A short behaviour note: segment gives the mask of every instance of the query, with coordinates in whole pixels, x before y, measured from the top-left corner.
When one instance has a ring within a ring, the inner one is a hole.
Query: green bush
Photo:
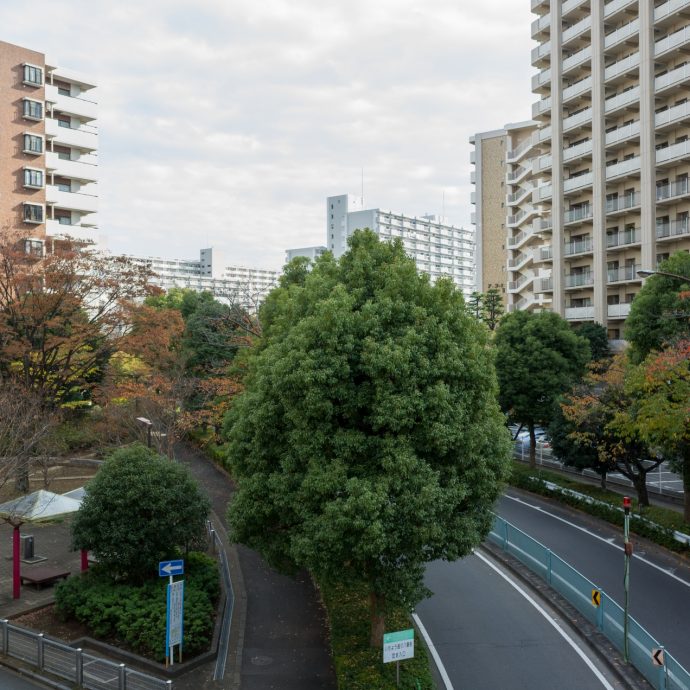
[[[162,578],[148,581],[140,586],[115,583],[96,568],[82,575],[69,578],[57,586],[55,594],[57,611],[64,620],[74,619],[86,625],[95,637],[124,646],[134,652],[159,661],[165,658],[164,646],[166,617],[166,579]],[[184,654],[193,656],[208,649],[212,638],[215,616],[215,605],[220,592],[217,566],[214,560],[204,554],[189,553],[186,560],[184,624]]]

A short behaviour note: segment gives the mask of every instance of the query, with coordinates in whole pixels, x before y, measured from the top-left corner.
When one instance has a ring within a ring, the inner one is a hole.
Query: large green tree
[[[88,486],[86,495],[72,525],[73,547],[92,551],[98,559],[99,566],[114,577],[138,584],[157,575],[157,564],[160,560],[172,557],[186,550],[203,534],[210,504],[186,468],[159,455],[138,444],[115,451]]]
[[[496,364],[499,386],[499,399],[502,407],[512,420],[528,427],[530,435],[530,465],[535,467],[535,426],[550,424],[556,398],[565,391],[584,374],[586,364],[590,358],[590,349],[587,340],[574,333],[567,321],[553,312],[538,312],[517,311],[505,316],[496,332],[495,343],[497,349]]]
[[[591,321],[585,322],[576,327],[575,331],[578,335],[587,339],[590,345],[591,355],[591,359],[595,362],[608,359],[611,355],[611,351],[609,345],[606,327],[599,323]]]
[[[630,356],[633,363],[640,363],[652,350],[660,350],[668,344],[685,337],[690,337],[690,254],[680,250],[659,265],[658,270],[680,276],[681,278],[658,274],[649,277],[636,296],[625,324],[625,337],[631,343]]]
[[[435,559],[454,560],[469,553],[485,537],[493,521],[491,509],[508,471],[509,437],[496,401],[497,389],[488,332],[467,314],[462,296],[447,278],[433,285],[418,272],[399,241],[384,244],[369,230],[354,233],[349,250],[338,262],[328,253],[315,262],[312,272],[296,270],[269,297],[262,313],[263,336],[250,360],[245,392],[235,401],[227,419],[228,458],[239,486],[228,512],[232,538],[260,551],[271,563],[287,569],[306,566],[318,579],[364,584],[370,593],[373,646],[380,645],[388,606],[393,603],[412,607],[427,593],[423,585],[424,564]]]
[[[482,319],[491,331],[495,330],[504,312],[502,295],[497,288],[491,288],[483,295],[482,306]]]

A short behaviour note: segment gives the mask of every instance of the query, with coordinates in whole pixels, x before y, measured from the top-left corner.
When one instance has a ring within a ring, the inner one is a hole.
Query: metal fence
[[[218,642],[216,665],[214,671],[214,680],[221,680],[224,676],[227,659],[227,654],[232,620],[234,609],[235,597],[226,554],[223,544],[212,522],[207,520],[207,529],[213,550],[219,554],[222,586],[224,594],[223,614]]]
[[[504,519],[497,516],[488,538],[543,578],[551,587],[557,591],[608,638],[622,654],[624,646],[624,613],[622,608],[594,584],[549,549]],[[652,659],[653,650],[664,649],[662,645],[631,617],[628,617],[628,642],[630,663],[658,690],[690,690],[690,673],[680,665],[668,651],[664,650],[664,666],[655,666]],[[598,608],[592,605],[592,593],[595,589],[601,591],[601,600]]]
[[[43,634],[20,628],[3,619],[0,623],[0,648],[3,654],[23,661],[47,673],[65,680],[79,688],[91,690],[172,690],[173,684],[171,680],[164,680],[136,671],[121,664],[89,654],[60,642],[48,639]]]

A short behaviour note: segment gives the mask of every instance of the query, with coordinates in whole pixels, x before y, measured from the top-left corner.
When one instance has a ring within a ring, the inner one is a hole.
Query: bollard
[[[126,668],[124,663],[120,663],[118,670],[118,690],[126,690]]]
[[[8,636],[9,632],[8,627],[9,621],[6,619],[1,619],[0,623],[2,627],[2,651],[3,655],[8,655]]]
[[[210,533],[211,539],[211,543],[212,553],[216,553],[216,539],[215,541],[216,534],[215,529],[212,528]]]
[[[77,648],[75,658],[75,682],[78,687],[82,687],[83,683],[83,661],[82,648]]]

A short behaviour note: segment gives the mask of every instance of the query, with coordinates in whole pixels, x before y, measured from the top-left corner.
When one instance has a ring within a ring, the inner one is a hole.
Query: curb
[[[580,640],[584,641],[600,662],[604,665],[623,683],[632,690],[651,690],[652,686],[647,681],[634,667],[624,662],[618,651],[608,639],[570,604],[537,575],[531,571],[519,561],[492,543],[486,541],[478,548],[483,552],[506,568],[540,598],[548,602],[562,617],[563,621]]]

